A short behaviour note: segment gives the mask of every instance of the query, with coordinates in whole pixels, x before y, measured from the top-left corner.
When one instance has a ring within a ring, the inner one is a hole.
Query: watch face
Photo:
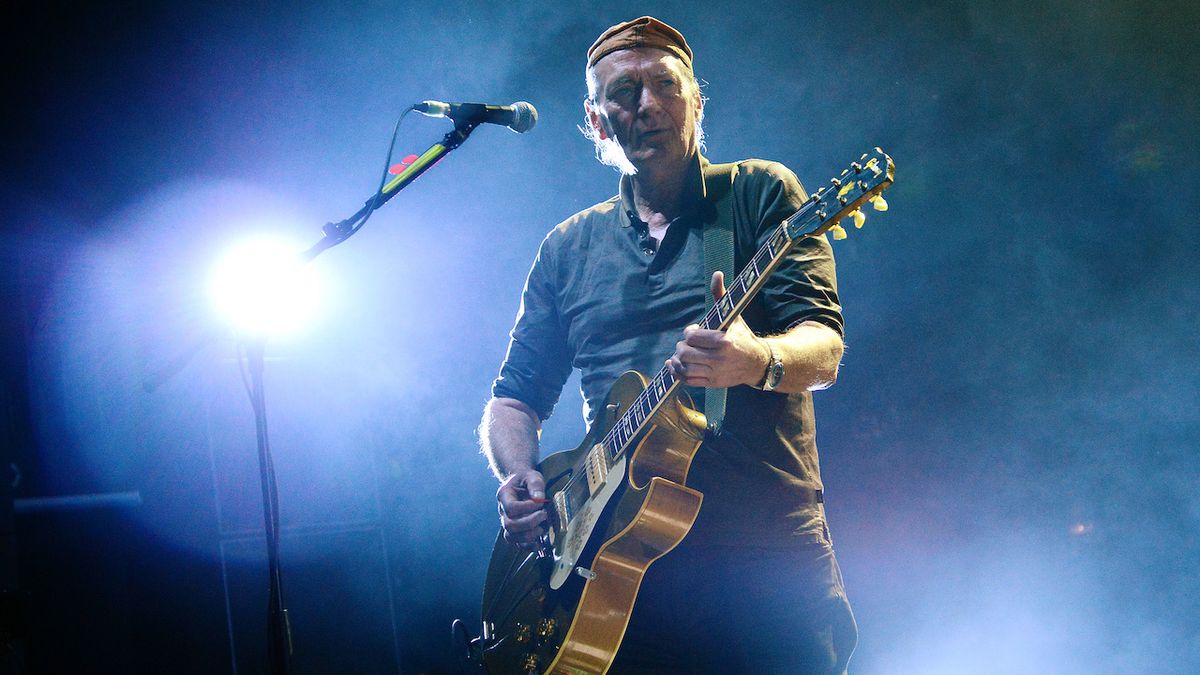
[[[768,370],[764,389],[770,391],[779,385],[783,377],[783,365],[781,361],[773,359]]]

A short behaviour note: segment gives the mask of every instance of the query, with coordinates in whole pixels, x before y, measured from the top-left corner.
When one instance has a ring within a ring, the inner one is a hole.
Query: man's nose
[[[638,112],[640,116],[656,110],[660,107],[660,102],[657,96],[651,87],[644,85],[641,89],[638,104]]]

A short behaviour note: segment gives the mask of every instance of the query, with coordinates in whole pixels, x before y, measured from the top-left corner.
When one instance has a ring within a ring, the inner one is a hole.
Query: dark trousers
[[[752,549],[733,547],[681,547],[655,562],[646,574],[624,641],[610,672],[615,675],[686,673],[773,673],[793,675],[834,675],[843,673],[857,640],[857,629],[834,553],[827,539],[779,549]]]

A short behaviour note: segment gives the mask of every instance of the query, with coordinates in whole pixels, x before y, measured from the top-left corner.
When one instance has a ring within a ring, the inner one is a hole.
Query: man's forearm
[[[532,408],[519,400],[507,398],[494,398],[486,405],[479,430],[480,446],[494,474],[502,481],[515,472],[532,468],[536,463],[538,456],[538,440],[540,432],[540,420]]]
[[[807,321],[782,334],[761,338],[768,343],[784,364],[784,376],[779,386],[774,390],[786,393],[793,393],[827,388],[835,382],[844,348],[842,339],[832,328],[816,322]]]

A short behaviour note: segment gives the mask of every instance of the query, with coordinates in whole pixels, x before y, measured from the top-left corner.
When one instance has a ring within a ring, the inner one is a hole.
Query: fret
[[[751,260],[751,262],[738,278],[739,284],[744,291],[748,292],[760,275],[754,270],[758,263],[758,255],[756,254]]]
[[[747,289],[748,294],[761,277],[762,259],[763,253],[760,249],[756,254],[752,260],[751,265],[747,267],[744,283]]]
[[[750,290],[758,277],[748,266],[738,278],[738,286],[741,292],[738,302],[743,298],[751,294]]]
[[[760,253],[761,259],[759,262],[759,267],[765,271],[770,265],[773,259],[765,247]],[[756,278],[754,282],[758,282],[758,278]],[[759,274],[759,278],[763,275]]]
[[[718,327],[725,324],[726,320],[733,314],[734,303],[730,297],[727,295],[714,305],[713,311],[717,322],[716,325]]]
[[[745,296],[745,288],[739,277],[738,282],[727,290],[727,293],[724,300],[729,303],[731,308],[737,306]]]
[[[646,388],[635,402],[635,404],[640,410],[644,410],[644,415],[648,417],[649,410],[653,405],[655,395],[654,388],[654,383],[652,379],[648,383]]]
[[[766,251],[769,259],[773,260],[776,254],[775,248],[777,247],[775,240],[775,235],[769,238],[760,251]],[[756,265],[756,271],[759,269]]]
[[[771,240],[773,244],[772,260],[782,254],[784,249],[789,242],[785,232],[777,230]]]

